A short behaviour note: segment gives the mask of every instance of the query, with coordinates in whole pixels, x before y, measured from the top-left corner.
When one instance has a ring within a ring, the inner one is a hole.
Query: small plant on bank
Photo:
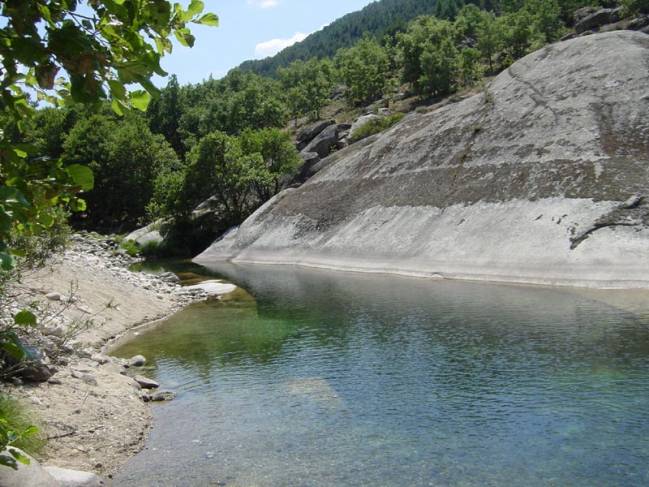
[[[125,240],[120,243],[120,248],[124,250],[130,257],[139,257],[141,254],[141,249],[135,241],[131,240]]]
[[[19,463],[28,464],[29,460],[26,456],[20,453],[17,449],[33,454],[37,453],[43,448],[45,441],[38,433],[37,428],[32,425],[32,421],[22,405],[17,401],[9,397],[0,395],[0,453],[0,465],[10,467],[16,469]]]
[[[378,119],[373,120],[360,127],[351,134],[350,139],[351,142],[356,142],[363,139],[386,130],[403,119],[405,115],[402,113],[395,113],[395,114]]]

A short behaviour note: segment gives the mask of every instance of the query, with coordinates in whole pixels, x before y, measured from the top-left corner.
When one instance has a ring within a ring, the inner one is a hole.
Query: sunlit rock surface
[[[424,114],[411,114],[389,131],[346,148],[323,161],[325,168],[300,188],[281,193],[250,217],[237,231],[216,242],[196,260],[296,264],[343,269],[469,279],[608,287],[649,287],[649,35],[622,31],[584,37],[552,45],[520,60],[497,77],[483,93]]]

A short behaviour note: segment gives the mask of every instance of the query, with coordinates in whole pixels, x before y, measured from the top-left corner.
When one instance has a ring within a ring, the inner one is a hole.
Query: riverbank
[[[132,328],[159,321],[195,301],[204,299],[208,296],[203,290],[183,288],[174,274],[151,274],[131,272],[128,267],[136,261],[121,251],[112,239],[92,234],[74,235],[68,249],[51,260],[45,268],[24,275],[20,283],[10,287],[8,302],[0,303],[0,317],[6,319],[21,309],[30,308],[39,318],[39,326],[25,333],[22,341],[41,352],[43,364],[53,373],[47,380],[37,383],[20,383],[0,385],[0,392],[20,400],[32,413],[47,444],[38,459],[47,465],[94,472],[109,478],[130,456],[142,449],[151,420],[150,408],[143,400],[144,393],[126,368],[126,361],[105,355],[102,348]]]

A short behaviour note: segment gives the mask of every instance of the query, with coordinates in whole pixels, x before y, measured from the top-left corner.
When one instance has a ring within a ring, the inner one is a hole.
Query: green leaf
[[[75,198],[70,202],[71,210],[74,212],[81,212],[86,211],[87,207],[85,200],[79,198]]]
[[[14,316],[14,321],[16,325],[23,326],[37,326],[37,319],[34,314],[27,310],[22,310]]]
[[[76,185],[80,187],[84,191],[89,191],[93,189],[94,185],[94,175],[91,169],[86,166],[78,164],[74,164],[67,167],[66,169],[68,173]]]
[[[0,252],[0,269],[4,270],[5,271],[9,271],[13,269],[15,264],[14,258],[12,256],[5,252]]]
[[[24,454],[20,451],[16,449],[12,448],[7,449],[11,455],[20,463],[25,465],[29,465],[30,463],[30,459]]]
[[[120,103],[118,99],[113,99],[111,102],[111,107],[114,113],[115,113],[120,117],[124,115],[124,113]]]
[[[203,1],[199,0],[192,0],[189,5],[186,12],[187,12],[187,17],[186,15],[187,20],[188,20],[199,14],[203,11],[204,7],[204,5]]]
[[[52,227],[54,225],[55,221],[51,214],[44,212],[39,214],[37,219],[38,223],[39,223],[45,227],[48,228]]]
[[[5,341],[0,341],[0,350],[1,350],[14,360],[18,362],[24,360],[27,355],[26,351],[18,341],[17,338],[9,337],[9,341],[2,339]]]
[[[191,31],[187,28],[183,28],[181,29],[177,29],[174,33],[177,39],[183,46],[188,47],[193,47],[195,41],[195,37],[191,33]]]
[[[207,13],[197,20],[196,23],[209,26],[218,27],[219,23],[219,19],[218,16],[212,13]]]
[[[151,100],[151,95],[146,91],[142,90],[138,90],[130,93],[130,101],[132,106],[137,109],[141,111],[146,111]]]

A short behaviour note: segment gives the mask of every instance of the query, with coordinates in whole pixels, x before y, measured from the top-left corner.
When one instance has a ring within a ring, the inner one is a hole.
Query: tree
[[[244,154],[238,139],[221,132],[214,132],[201,139],[188,155],[188,165],[180,199],[183,209],[183,213],[188,214],[200,203],[210,197],[214,196],[222,210],[225,219],[235,224],[240,222],[249,213],[251,204],[250,199],[253,190],[252,184],[257,176],[257,168],[263,164],[259,154],[251,155]]]
[[[454,42],[456,35],[453,24],[448,21],[430,17],[423,17],[414,21],[409,27],[407,31],[398,36],[398,46],[403,66],[403,82],[411,83],[419,95],[442,94],[450,92],[454,84],[458,66],[457,51]]]
[[[446,37],[442,39],[437,43],[430,42],[426,44],[421,56],[421,69],[422,73],[417,83],[418,88],[420,92],[436,96],[442,96],[451,93],[455,90],[459,71],[458,52],[451,38]]]
[[[307,62],[297,61],[287,67],[279,70],[280,79],[287,94],[287,103],[290,109],[292,117],[296,119],[300,115],[309,114],[312,119],[316,120],[320,118],[320,111],[328,100],[333,84],[333,75],[334,67],[329,59],[321,60],[311,59]]]
[[[149,126],[152,132],[164,135],[167,140],[179,156],[184,156],[185,148],[182,142],[179,130],[179,125],[182,114],[182,110],[180,96],[180,89],[176,75],[172,75],[166,87],[157,98],[153,99],[148,108],[147,113],[149,121]]]
[[[0,73],[0,110],[8,114],[15,120],[18,131],[22,133],[35,111],[30,99],[32,93],[39,99],[60,106],[74,101],[90,105],[107,99],[118,114],[129,108],[145,109],[152,95],[157,92],[150,79],[153,74],[166,75],[160,66],[160,58],[173,49],[169,36],[174,35],[182,45],[192,46],[195,40],[186,25],[190,22],[216,26],[218,19],[214,14],[202,14],[203,4],[200,0],[193,0],[186,9],[163,0],[144,2],[133,0],[94,0],[86,2],[67,0],[5,0],[0,7],[0,55],[2,66]],[[90,189],[93,183],[92,172],[80,163],[65,167],[60,160],[38,157],[33,148],[9,137],[3,132],[0,136],[0,268],[6,270],[14,265],[13,254],[20,251],[11,244],[17,234],[26,235],[44,232],[53,225],[60,206],[67,205],[73,210],[82,210],[86,204],[75,196],[81,191]],[[142,89],[127,90],[126,85],[138,84]],[[59,72],[65,75],[57,81]]]
[[[63,160],[67,163],[77,163],[82,161],[88,163],[95,176],[95,186],[87,195],[88,207],[86,223],[92,227],[111,230],[118,229],[129,229],[142,222],[146,212],[146,207],[154,193],[154,183],[158,174],[179,167],[179,162],[175,153],[162,135],[153,134],[149,129],[143,117],[136,114],[131,114],[120,120],[104,115],[98,114],[81,120],[71,131],[64,144]]]
[[[260,202],[265,202],[279,192],[282,178],[294,174],[301,161],[298,153],[288,133],[275,129],[264,129],[256,131],[250,130],[244,131],[241,137],[241,147],[245,154],[260,154],[263,165],[259,168],[256,180],[253,183]]]
[[[375,40],[369,37],[365,37],[351,48],[339,51],[335,59],[336,66],[342,80],[347,87],[348,99],[351,105],[356,105],[371,102],[381,97],[384,93],[387,85],[390,60],[385,49]]]
[[[497,22],[495,16],[490,13],[483,13],[482,22],[478,24],[476,29],[477,41],[476,48],[480,51],[482,59],[489,67],[489,72],[491,75],[494,71],[494,57],[501,48],[503,40],[503,33],[500,28],[501,24]]]

